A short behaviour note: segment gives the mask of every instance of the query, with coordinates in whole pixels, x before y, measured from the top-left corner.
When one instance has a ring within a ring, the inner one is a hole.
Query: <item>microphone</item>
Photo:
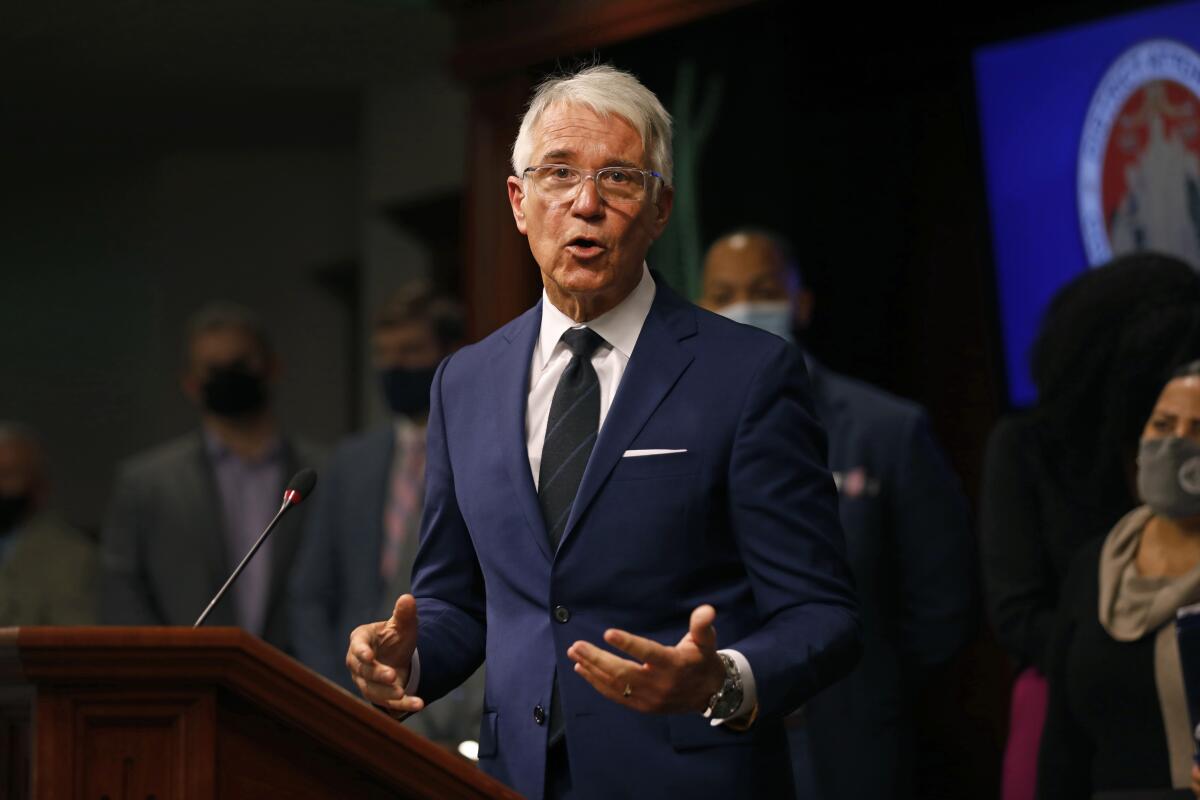
[[[301,503],[314,489],[317,478],[316,471],[306,468],[297,473],[290,481],[284,493],[281,507],[254,544],[194,623],[193,628],[200,627],[218,602],[241,573],[283,516],[289,509]]]

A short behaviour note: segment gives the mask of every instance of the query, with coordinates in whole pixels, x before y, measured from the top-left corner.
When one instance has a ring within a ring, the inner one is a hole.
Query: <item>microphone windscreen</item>
[[[307,468],[300,471],[292,478],[287,487],[285,494],[295,493],[293,503],[298,503],[308,496],[312,491],[315,486],[317,479],[317,475],[314,469]]]

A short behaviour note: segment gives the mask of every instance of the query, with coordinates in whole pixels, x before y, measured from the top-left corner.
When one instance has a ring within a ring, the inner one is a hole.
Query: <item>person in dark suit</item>
[[[850,564],[860,598],[865,644],[863,659],[851,674],[808,702],[789,722],[798,797],[808,800],[855,800],[859,798],[905,798],[914,797],[914,707],[924,681],[960,651],[971,635],[976,604],[973,543],[967,506],[959,481],[932,435],[926,413],[920,406],[823,367],[806,353],[817,414],[829,434],[829,462],[840,494],[840,512]],[[789,245],[777,234],[749,229],[725,234],[710,247],[705,260],[701,306],[793,341],[795,331],[808,326],[814,304]]]
[[[329,679],[353,689],[341,649],[351,630],[367,618],[390,615],[395,598],[411,590],[411,573],[417,547],[424,482],[425,436],[431,386],[438,363],[462,344],[464,321],[459,304],[435,294],[426,282],[416,282],[397,291],[379,308],[371,338],[374,365],[392,419],[385,425],[348,438],[336,450],[322,477],[321,490],[313,496],[292,588],[291,608],[297,658]],[[483,696],[482,670],[438,704],[406,721],[410,728],[453,750],[476,739]]]
[[[220,304],[203,308],[188,324],[186,368],[181,380],[182,389],[200,411],[201,428],[130,459],[120,467],[102,536],[101,620],[111,625],[192,625],[279,508],[288,479],[299,468],[320,466],[320,451],[280,433],[268,396],[279,366],[261,323],[251,311],[238,306]],[[286,599],[294,558],[300,544],[303,507],[286,516],[208,619],[209,625],[239,625],[288,653],[293,649]]]
[[[434,380],[428,433],[427,494],[412,594],[399,597],[390,619],[361,626],[351,636],[346,662],[365,697],[395,713],[413,713],[450,690],[488,659],[479,755],[483,768],[527,797],[790,797],[792,789],[783,717],[850,669],[859,653],[857,608],[837,515],[837,500],[800,353],[776,338],[694,307],[650,274],[643,259],[672,211],[670,119],[655,96],[628,73],[599,65],[543,83],[533,97],[517,138],[508,188],[513,216],[542,271],[542,302],[486,338],[444,360]]]

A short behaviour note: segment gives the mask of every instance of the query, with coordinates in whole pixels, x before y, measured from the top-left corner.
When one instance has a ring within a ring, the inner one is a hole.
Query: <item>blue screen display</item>
[[[1037,396],[1029,372],[1029,352],[1048,301],[1059,287],[1102,259],[1096,249],[1108,223],[1114,252],[1123,252],[1122,237],[1150,247],[1137,224],[1119,222],[1131,214],[1128,199],[1117,205],[1123,191],[1128,164],[1147,150],[1146,138],[1162,131],[1136,134],[1117,117],[1132,119],[1150,96],[1170,121],[1181,99],[1197,94],[1200,73],[1200,1],[1165,6],[976,50],[974,69],[997,282],[997,294],[1011,402],[1029,406]],[[1200,140],[1194,119],[1167,130],[1168,142],[1185,136]],[[1168,81],[1171,96],[1145,94],[1150,80]],[[1084,147],[1087,142],[1110,142],[1109,150]],[[1092,217],[1086,210],[1094,193]],[[1097,163],[1101,173],[1090,174]]]

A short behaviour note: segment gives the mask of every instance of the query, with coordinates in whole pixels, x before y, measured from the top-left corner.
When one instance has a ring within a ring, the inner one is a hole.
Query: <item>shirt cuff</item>
[[[414,650],[411,661],[410,668],[410,674],[404,690],[406,696],[416,694],[420,680],[420,667],[419,652]]]
[[[742,702],[733,713],[726,717],[711,720],[710,724],[715,727],[729,721],[736,722],[750,715],[757,705],[757,695],[756,686],[752,670],[748,661],[738,650],[725,649],[717,652],[729,656],[734,662],[738,669],[741,680],[743,693]]]

